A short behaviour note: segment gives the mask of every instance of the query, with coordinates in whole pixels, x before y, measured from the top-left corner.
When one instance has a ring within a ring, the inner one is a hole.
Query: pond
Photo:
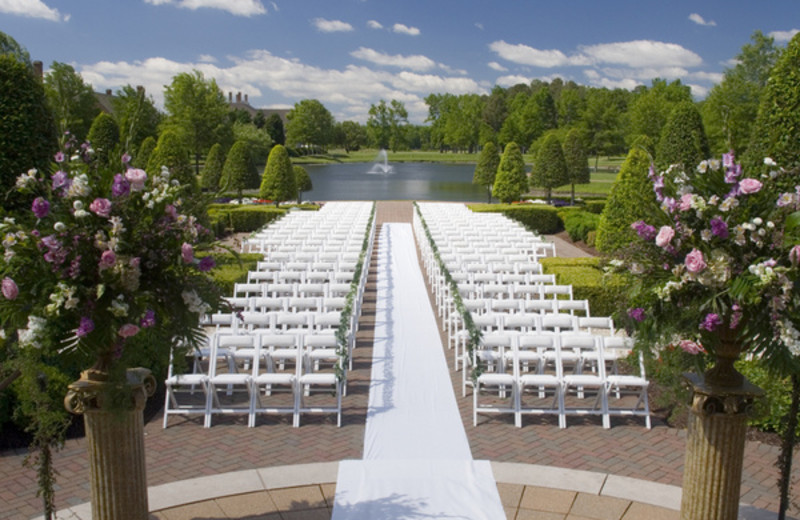
[[[346,200],[409,200],[487,202],[486,188],[471,184],[475,166],[470,164],[414,163],[391,163],[386,165],[379,163],[342,163],[340,164],[304,165],[312,181],[313,189],[303,193],[303,199],[315,201]],[[388,171],[383,171],[388,165]]]

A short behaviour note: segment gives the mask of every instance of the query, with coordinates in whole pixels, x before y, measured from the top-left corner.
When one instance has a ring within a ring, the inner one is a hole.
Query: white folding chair
[[[208,374],[206,370],[200,370],[196,363],[194,372],[190,374],[178,373],[175,368],[174,349],[171,349],[167,377],[165,381],[166,393],[164,407],[163,428],[167,428],[169,415],[183,415],[202,414],[205,418],[208,414]],[[202,390],[201,395],[195,395],[197,386]]]
[[[598,351],[598,358],[597,371],[593,373],[580,372],[580,373],[566,374],[562,365],[562,389],[565,415],[601,415],[603,428],[610,428],[610,423],[606,389],[605,364],[602,357],[602,344],[594,344]],[[558,342],[573,346],[582,336],[561,335],[556,338]],[[569,347],[558,350],[561,355],[571,349]],[[594,393],[594,399],[586,396],[587,390]]]
[[[212,341],[208,379],[207,413],[204,426],[210,428],[214,414],[235,414],[239,413],[248,415],[248,424],[251,406],[252,392],[251,382],[252,372],[240,372],[230,371],[231,363],[226,363],[222,365],[227,367],[229,371],[220,371],[219,354],[223,350],[228,351],[228,357],[236,357],[235,351],[241,349],[250,354],[250,360],[247,366],[251,367],[257,362],[256,357],[258,350],[255,346],[255,336],[247,334],[248,335],[216,335]],[[241,396],[243,392],[247,398]]]
[[[647,429],[651,429],[651,424],[648,394],[649,382],[646,378],[643,355],[639,351],[638,358],[638,373],[630,374],[610,374],[606,376],[605,395],[608,413],[612,415],[629,416],[644,416]],[[603,337],[603,346],[607,343],[611,346],[617,340],[622,338]],[[615,399],[610,396],[613,390]]]
[[[297,400],[296,395],[297,389],[296,370],[291,372],[275,372],[274,367],[281,361],[272,357],[275,350],[275,342],[270,340],[269,335],[259,335],[257,342],[258,351],[255,360],[251,377],[251,399],[248,426],[255,427],[257,415],[262,414],[292,414],[292,424],[294,424],[297,411]],[[288,337],[284,335],[282,339]]]
[[[522,414],[557,414],[559,428],[564,428],[566,424],[563,393],[561,365],[558,355],[558,350],[553,348],[553,342],[554,336],[526,334],[518,337],[518,347],[513,356],[514,372],[517,376],[517,408],[516,427],[522,427]],[[554,350],[556,354],[553,373],[536,372],[524,370],[526,364],[534,358],[541,368],[543,360],[543,353],[549,350]],[[529,388],[535,392],[526,392]]]
[[[297,399],[297,412],[295,416],[294,426],[299,427],[302,414],[326,414],[335,413],[337,418],[337,427],[341,426],[343,388],[345,374],[344,369],[341,365],[341,361],[339,357],[331,371],[308,372],[306,363],[302,362],[303,349],[298,349],[297,368],[298,366],[296,401]],[[332,392],[336,404],[330,404],[330,396]]]
[[[515,423],[518,423],[517,406],[517,380],[515,372],[501,372],[504,354],[516,348],[512,335],[500,333],[491,333],[484,336],[479,347],[474,349],[472,355],[472,366],[483,371],[473,379],[473,426],[477,426],[477,419],[478,413],[513,413],[515,418]],[[482,393],[489,401],[481,402]]]

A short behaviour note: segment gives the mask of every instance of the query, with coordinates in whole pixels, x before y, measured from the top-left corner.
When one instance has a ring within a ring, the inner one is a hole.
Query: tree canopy
[[[139,149],[143,141],[148,137],[157,138],[159,125],[162,119],[162,115],[155,106],[152,96],[147,96],[143,88],[135,88],[130,85],[126,85],[118,91],[112,101],[114,109],[114,116],[119,126],[121,143],[124,151],[131,153]]]
[[[200,183],[202,189],[212,191],[217,191],[220,187],[223,169],[226,161],[226,157],[221,145],[217,143],[212,146],[207,155],[203,168],[201,172]]]
[[[248,142],[237,140],[228,153],[222,169],[221,182],[221,188],[227,191],[237,192],[237,196],[241,201],[243,190],[251,188],[249,180],[254,166],[251,159]]]
[[[491,202],[492,188],[494,184],[500,162],[500,156],[497,147],[493,142],[490,141],[485,143],[480,153],[473,176],[473,184],[485,187],[487,191],[488,202]]]
[[[492,193],[494,197],[505,203],[508,203],[519,199],[521,195],[528,191],[528,179],[525,170],[525,165],[522,153],[518,145],[514,142],[510,142],[506,146],[499,165]]]
[[[332,115],[322,103],[314,99],[306,99],[295,104],[293,109],[287,115],[288,123],[286,129],[286,143],[293,147],[301,146],[326,148],[332,142],[334,120]]]
[[[58,129],[61,134],[67,131],[74,135],[79,142],[83,142],[87,137],[90,127],[100,110],[93,92],[91,85],[85,83],[82,78],[71,65],[57,62],[53,62],[48,73],[44,78],[44,87],[47,98],[54,115]]]
[[[563,145],[564,156],[566,167],[566,176],[571,186],[571,201],[574,206],[575,192],[575,184],[584,184],[590,182],[590,171],[588,163],[588,155],[581,132],[578,128],[573,128],[566,135]]]
[[[302,202],[302,192],[313,190],[313,185],[310,177],[307,171],[304,167],[297,165],[293,166],[293,171],[295,179],[295,184],[297,189],[298,195],[297,194],[298,203]]]
[[[550,133],[545,137],[544,141],[537,154],[532,173],[531,180],[532,186],[544,188],[548,204],[551,199],[552,189],[568,182],[567,171],[567,167],[561,143],[558,137],[555,133]]]
[[[675,164],[681,165],[685,168],[693,169],[703,160],[709,158],[710,152],[701,116],[695,104],[687,101],[675,105],[663,129],[662,134],[656,148],[656,164],[663,169]]]
[[[271,151],[265,167],[259,192],[259,196],[264,199],[269,199],[275,201],[276,207],[281,202],[293,199],[297,197],[297,190],[294,171],[287,151],[285,147],[281,145],[275,145]]]
[[[408,123],[408,114],[403,103],[393,99],[387,106],[385,100],[381,100],[378,105],[371,105],[367,122],[367,132],[376,147],[382,149],[390,149],[394,151],[401,149],[405,146],[405,127]]]

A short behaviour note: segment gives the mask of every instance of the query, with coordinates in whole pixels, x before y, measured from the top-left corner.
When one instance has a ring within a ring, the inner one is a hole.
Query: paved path
[[[361,326],[354,355],[354,370],[350,375],[342,427],[337,429],[334,419],[323,416],[310,416],[299,429],[292,428],[290,422],[274,416],[261,418],[256,428],[249,428],[238,418],[219,418],[210,429],[203,429],[201,421],[172,418],[168,429],[162,430],[160,413],[145,426],[148,482],[151,487],[196,477],[275,466],[331,462],[362,457],[375,307],[375,269],[372,265]],[[472,397],[460,398],[460,374],[450,373],[474,459],[515,462],[590,471],[680,486],[683,467],[685,433],[655,421],[651,431],[647,431],[640,420],[612,419],[612,428],[604,431],[598,420],[570,418],[568,429],[560,430],[555,422],[545,418],[525,417],[522,429],[515,428],[511,416],[481,417],[477,427],[471,426]],[[36,481],[34,471],[21,467],[25,452],[2,452],[0,456],[0,519],[28,519],[41,512],[40,499],[36,498]],[[774,465],[780,451],[775,447],[748,441],[746,447],[741,500],[756,507],[776,511],[778,506],[777,471]],[[90,496],[88,485],[88,463],[83,439],[69,441],[54,459],[58,473],[57,508],[63,508],[87,502]],[[524,506],[539,489],[518,485],[500,489],[506,506],[519,511],[516,518],[535,518]],[[411,221],[412,207],[410,202],[379,202],[377,222]],[[241,518],[231,514],[239,500],[227,500],[229,512],[218,514],[208,505],[197,505],[196,514],[181,516],[165,514],[160,518]],[[578,512],[590,510],[575,492],[569,491],[562,499],[573,506],[580,505],[572,518],[578,518]],[[308,503],[287,492],[276,492],[277,499],[289,504]],[[287,514],[270,517],[265,513],[254,518],[314,518]],[[324,505],[324,493],[332,493],[332,487],[316,486],[317,492]],[[790,511],[791,516],[800,517],[800,506],[796,505]],[[796,477],[793,496],[797,502],[800,488]],[[538,518],[565,518],[566,512]],[[800,468],[799,452],[794,458],[794,468]],[[656,516],[639,516],[648,519]]]

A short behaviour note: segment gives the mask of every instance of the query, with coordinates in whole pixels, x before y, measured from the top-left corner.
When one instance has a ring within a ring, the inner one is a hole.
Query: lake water
[[[314,201],[347,200],[422,200],[480,202],[486,202],[487,197],[485,188],[471,184],[475,166],[471,164],[411,163],[390,163],[391,173],[370,173],[374,166],[372,163],[343,163],[339,164],[304,165],[312,181],[313,189],[303,193],[303,199]]]

